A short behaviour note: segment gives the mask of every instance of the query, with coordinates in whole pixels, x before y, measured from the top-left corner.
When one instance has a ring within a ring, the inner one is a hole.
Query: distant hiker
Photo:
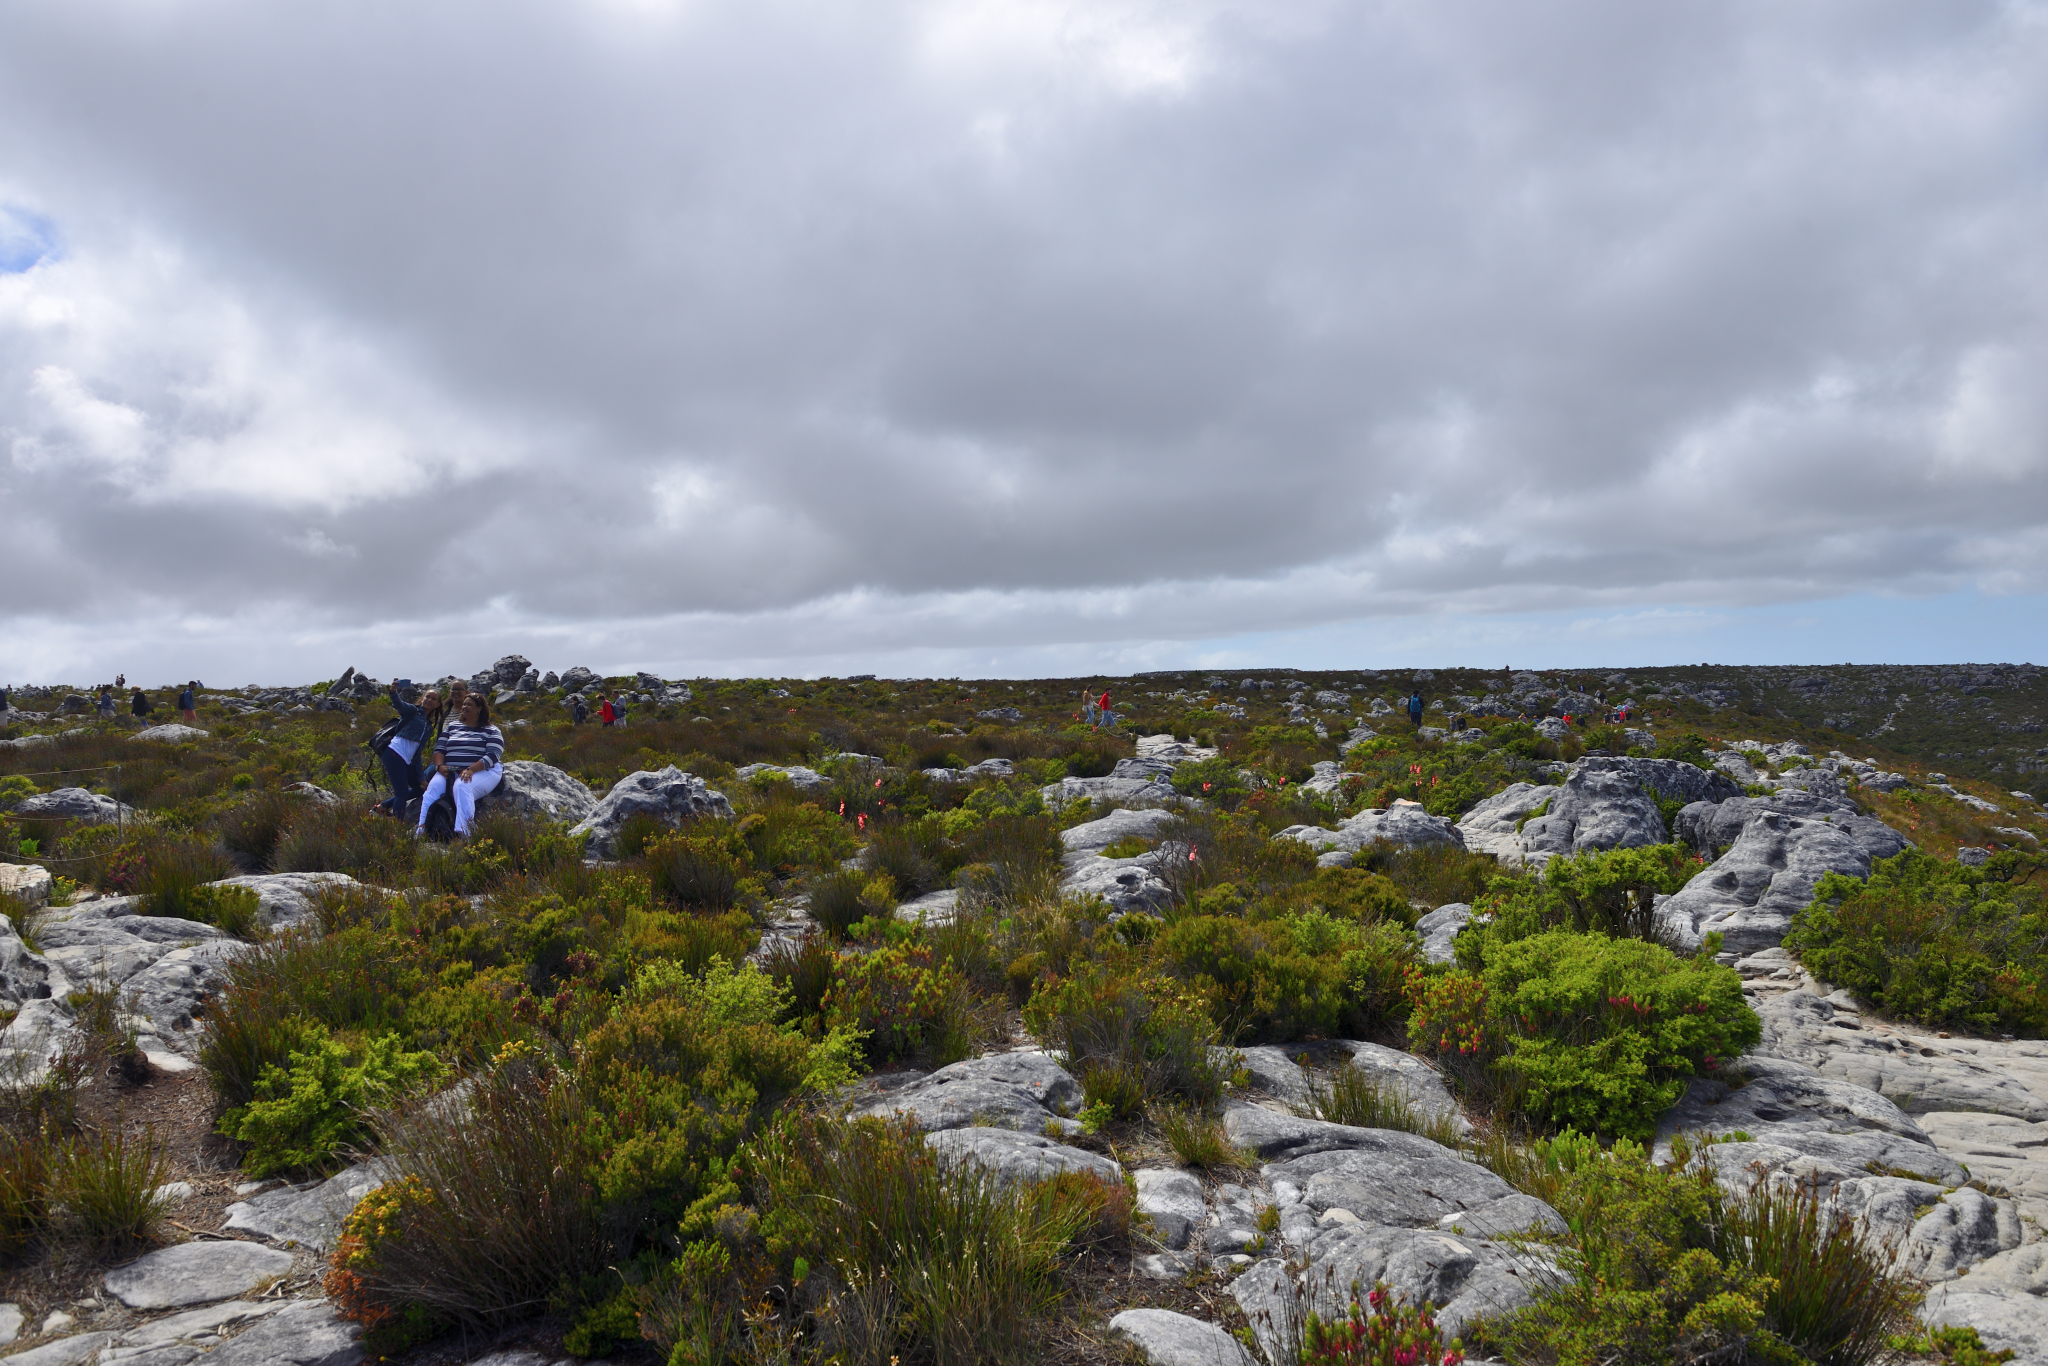
[[[12,710],[12,706],[9,691],[4,687],[0,687],[0,712],[4,712]]]
[[[410,680],[395,680],[390,684],[388,697],[399,716],[398,728],[378,749],[377,754],[392,788],[392,795],[372,808],[394,817],[401,815],[410,801],[422,793],[417,758],[431,728],[442,719],[439,694],[431,689],[422,695],[418,704],[406,701],[400,689]]]
[[[131,701],[131,713],[138,718],[146,718],[152,710],[151,703],[141,688],[135,687]]]
[[[1407,702],[1407,710],[1412,724],[1419,728],[1421,724],[1424,711],[1424,701],[1419,689],[1412,693]]]
[[[101,718],[111,720],[115,713],[116,705],[113,685],[102,684],[99,690],[97,708]]]
[[[572,696],[572,712],[573,724],[581,726],[587,719],[587,710],[581,693]]]
[[[626,695],[622,694],[613,701],[613,720],[612,724],[618,727],[624,727],[627,722],[627,704]]]
[[[599,703],[598,715],[601,726],[608,727],[613,725],[616,715],[612,702],[606,693],[600,691],[597,695]]]
[[[489,720],[489,705],[481,695],[466,696],[458,719],[449,722],[440,735],[432,761],[435,772],[422,795],[417,833],[424,835],[428,812],[444,791],[452,791],[456,812],[454,834],[466,837],[473,819],[477,801],[497,788],[502,779],[503,735]]]
[[[1085,690],[1082,695],[1083,707],[1083,713],[1081,719],[1092,728],[1096,725],[1098,716],[1096,702],[1092,694]]]
[[[196,725],[196,693],[197,683],[195,679],[188,683],[178,696],[177,705],[184,722],[189,725]]]

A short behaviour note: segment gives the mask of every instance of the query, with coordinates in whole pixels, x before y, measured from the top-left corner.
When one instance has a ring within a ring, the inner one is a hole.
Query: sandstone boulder
[[[686,821],[705,818],[731,819],[733,811],[724,794],[708,787],[702,779],[671,766],[659,771],[639,771],[620,780],[583,820],[573,827],[571,833],[589,835],[588,851],[603,858],[611,855],[615,836],[630,817],[644,813],[675,829]]]

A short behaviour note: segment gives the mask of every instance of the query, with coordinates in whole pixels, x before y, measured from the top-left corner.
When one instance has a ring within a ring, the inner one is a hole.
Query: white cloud
[[[2039,4],[1657,7],[1577,0],[1539,12],[1359,4],[1016,0],[798,5],[616,0],[295,9],[224,0],[167,11],[109,0],[0,9],[0,206],[0,261],[0,481],[22,602],[59,591],[90,638],[242,642],[247,621],[297,623],[265,652],[518,634],[651,660],[665,634],[723,660],[1229,657],[1398,628],[1419,644],[1526,639],[1511,617],[1567,612],[1587,650],[1845,594],[2048,593],[2048,411],[2033,380],[2048,362],[2048,211],[2036,131],[2048,121],[2048,23]],[[12,615],[10,640],[74,640],[46,616]],[[146,609],[123,590],[168,567],[163,600]],[[183,623],[173,638],[134,630],[143,610]]]

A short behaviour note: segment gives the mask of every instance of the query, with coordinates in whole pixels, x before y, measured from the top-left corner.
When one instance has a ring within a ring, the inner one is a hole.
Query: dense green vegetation
[[[547,698],[507,706],[509,757],[552,763],[601,791],[629,772],[674,764],[713,781],[734,803],[734,821],[629,825],[611,862],[593,863],[563,826],[493,813],[462,844],[424,845],[366,808],[376,794],[363,744],[380,712],[203,718],[209,738],[160,748],[95,723],[48,746],[0,752],[4,792],[87,784],[138,807],[144,820],[94,827],[12,818],[4,837],[79,886],[140,896],[143,912],[199,920],[252,942],[206,1010],[203,1060],[219,1127],[249,1173],[315,1177],[377,1150],[399,1174],[352,1215],[327,1285],[383,1352],[546,1317],[570,1352],[654,1351],[663,1361],[1000,1361],[1084,1340],[1103,1315],[1075,1289],[1147,1245],[1126,1187],[1073,1176],[1012,1187],[945,1170],[917,1135],[889,1124],[835,1120],[832,1101],[869,1072],[969,1058],[1023,1030],[1063,1056],[1084,1090],[1086,1132],[1062,1139],[1103,1152],[1227,1171],[1245,1159],[1221,1137],[1220,1106],[1244,1083],[1228,1047],[1348,1037],[1407,1047],[1436,1061],[1478,1129],[1467,1150],[1557,1206],[1573,1229],[1555,1251],[1579,1275],[1492,1339],[1517,1361],[1586,1361],[1593,1336],[1628,1324],[1629,1360],[1863,1360],[1789,1308],[1794,1262],[1814,1260],[1807,1299],[1871,1267],[1841,1258],[1821,1230],[1764,1239],[1804,1215],[1718,1201],[1693,1171],[1659,1171],[1634,1146],[1694,1074],[1717,1069],[1758,1037],[1732,971],[1656,944],[1647,908],[1697,867],[1672,846],[1559,860],[1535,878],[1448,847],[1362,850],[1354,868],[1320,868],[1309,845],[1272,836],[1405,798],[1453,816],[1512,781],[1547,781],[1546,763],[1627,739],[1599,728],[1548,741],[1522,720],[1485,716],[1457,743],[1381,722],[1385,734],[1341,752],[1351,715],[1291,720],[1276,693],[1206,696],[1181,680],[1134,682],[1121,732],[1078,725],[1064,684],[702,682],[690,707],[639,710],[628,728],[571,727]],[[62,1079],[6,1098],[10,1143],[0,1181],[0,1250],[32,1256],[82,1209],[110,1248],[152,1236],[134,1151],[78,1158]],[[1175,788],[1206,803],[1113,854],[1157,853],[1170,896],[1148,915],[1061,893],[1061,832],[1106,810],[1041,792],[1062,777],[1107,774],[1147,730],[1223,748],[1174,772]],[[1946,908],[1921,931],[1928,967],[1887,963],[1902,1012],[1970,996],[1930,967],[1964,937],[2000,972],[2031,970],[2031,885],[1997,863],[1985,875],[1907,889]],[[272,935],[250,896],[217,880],[255,871],[343,871],[361,882],[320,895],[313,924]],[[1327,1116],[1458,1137],[1389,1095],[1349,1082],[1321,1093]],[[1492,917],[1460,938],[1457,964],[1426,966],[1413,925],[1421,911],[1457,899]],[[1905,902],[1890,882],[1829,894],[1833,923]],[[944,886],[962,891],[948,923],[899,921],[901,902]],[[811,765],[829,780],[820,792],[736,769],[752,762]],[[948,783],[919,770],[1008,758],[1014,775]],[[800,945],[763,939],[800,899],[821,932]],[[1673,728],[1661,754],[1698,756],[1698,732]],[[1328,759],[1345,773],[1333,794],[1302,789]],[[1367,1332],[1380,1312],[1366,1299],[1343,1331]],[[287,790],[304,780],[341,798],[325,805]],[[1019,706],[1023,723],[976,718],[993,705]],[[86,1172],[121,1198],[88,1202]],[[1444,675],[1434,695],[1486,681]],[[122,1051],[111,999],[105,1048]]]

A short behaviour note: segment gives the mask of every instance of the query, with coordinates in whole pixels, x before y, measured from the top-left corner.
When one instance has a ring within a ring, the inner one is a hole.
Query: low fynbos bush
[[[1859,1222],[1841,1217],[1814,1184],[1792,1189],[1767,1182],[1733,1193],[1716,1181],[1713,1167],[1683,1144],[1672,1168],[1654,1167],[1643,1147],[1623,1139],[1604,1152],[1597,1143],[1569,1131],[1497,1166],[1502,1175],[1554,1206],[1568,1227],[1540,1275],[1535,1305],[1483,1328],[1488,1347],[1513,1360],[1543,1362],[1597,1360],[1621,1366],[1663,1366],[1674,1361],[1823,1362],[1859,1366],[1886,1357],[1888,1338],[1910,1325],[1920,1291],[1897,1267],[1895,1251],[1863,1236]]]
[[[970,1054],[973,1041],[970,986],[955,967],[939,959],[927,945],[910,943],[890,945],[868,953],[847,955],[836,962],[833,984],[821,1004],[826,1018],[838,1027],[859,1031],[866,1039],[867,1056],[875,1062],[926,1054],[939,1063],[956,1061]]]
[[[1684,959],[1657,945],[1594,934],[1550,931],[1489,949],[1483,974],[1452,973],[1429,982],[1409,1023],[1414,1050],[1445,1059],[1449,1073],[1472,1081],[1488,1069],[1506,1073],[1517,1089],[1519,1107],[1538,1124],[1617,1136],[1645,1137],[1699,1071],[1714,1069],[1758,1042],[1760,1023],[1743,999],[1737,974],[1713,962],[1709,951]]]
[[[133,1251],[156,1241],[170,1199],[159,1191],[170,1178],[170,1158],[156,1142],[153,1127],[134,1135],[117,1121],[99,1130],[72,1137],[57,1149],[54,1214],[61,1229],[100,1256]]]
[[[2038,1037],[2048,1032],[2048,911],[2039,888],[2012,875],[2024,871],[2022,855],[2001,855],[1986,868],[1970,868],[1911,849],[1875,865],[1868,883],[1830,873],[1817,884],[1813,902],[1795,916],[1784,943],[1814,976],[1847,989],[1887,1015],[1941,1025]]]
[[[887,875],[847,869],[824,874],[811,880],[808,905],[811,918],[834,940],[844,940],[853,926],[872,917],[889,916],[895,905],[894,884]]]
[[[1296,1039],[1308,1035],[1371,1037],[1398,1030],[1407,1015],[1408,979],[1421,972],[1419,942],[1413,932],[1398,922],[1353,923],[1312,908],[1255,922],[1233,914],[1197,914],[1172,921],[1158,937],[1158,962],[1202,992],[1235,1041]],[[1206,910],[1224,900],[1225,886],[1199,896],[1197,905]]]
[[[1210,1051],[1219,1039],[1200,994],[1170,979],[1128,977],[1097,963],[1081,963],[1068,978],[1043,982],[1024,1009],[1025,1024],[1034,1035],[1062,1054],[1081,1081],[1088,1104],[1108,1104],[1117,1115],[1135,1115],[1148,1100],[1170,1097],[1207,1105],[1220,1096],[1224,1075]]]
[[[222,814],[216,823],[219,840],[226,848],[262,870],[270,867],[278,844],[294,818],[305,806],[305,799],[281,791],[271,791],[260,794]]]
[[[666,901],[682,907],[722,912],[731,909],[739,897],[741,884],[747,870],[741,859],[728,847],[725,837],[716,833],[679,833],[650,842],[643,851],[655,893]]]
[[[1474,908],[1491,922],[1469,928],[1456,942],[1460,964],[1475,970],[1485,964],[1490,947],[1556,929],[1657,941],[1661,933],[1654,911],[1656,895],[1677,892],[1699,868],[1694,855],[1677,845],[1660,845],[1589,852],[1548,861],[1540,878],[1492,877]]]

